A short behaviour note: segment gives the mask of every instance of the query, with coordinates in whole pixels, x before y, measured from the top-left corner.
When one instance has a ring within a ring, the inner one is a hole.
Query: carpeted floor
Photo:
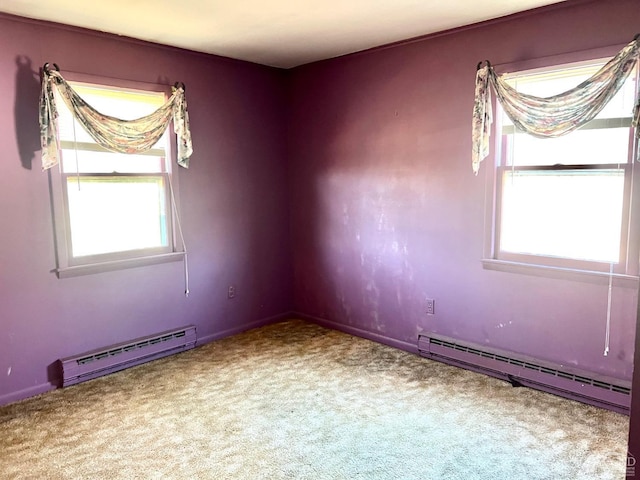
[[[261,328],[115,374],[0,408],[0,478],[7,479],[420,479],[424,480],[515,479],[619,479],[624,478],[628,417],[525,388],[513,388],[505,382],[435,362],[359,338],[295,320]]]

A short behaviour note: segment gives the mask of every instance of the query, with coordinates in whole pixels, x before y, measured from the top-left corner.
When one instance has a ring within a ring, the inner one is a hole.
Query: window
[[[633,176],[635,147],[631,121],[638,79],[636,70],[614,98],[596,118],[578,130],[563,137],[542,139],[517,131],[506,115],[499,114],[502,123],[497,126],[500,139],[496,159],[494,234],[492,238],[492,259],[547,266],[596,271],[637,274],[638,248],[636,236],[631,230]],[[592,76],[607,60],[520,72],[505,77],[518,91],[542,97],[548,97],[569,90]]]
[[[150,150],[144,154],[132,155],[109,152],[95,142],[76,120],[61,99],[57,99],[60,139],[62,152],[59,172],[53,172],[52,182],[58,251],[58,276],[65,276],[181,259],[181,253],[176,251],[173,232],[174,216],[171,179],[170,142],[167,134]],[[124,119],[135,119],[153,112],[166,101],[165,93],[157,87],[153,90],[128,89],[87,83],[69,82],[84,100],[102,113]]]

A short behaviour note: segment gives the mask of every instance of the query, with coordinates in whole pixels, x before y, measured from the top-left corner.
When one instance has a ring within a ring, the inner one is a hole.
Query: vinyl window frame
[[[64,173],[62,158],[59,164],[48,170],[48,175],[54,232],[55,254],[56,268],[52,271],[60,278],[64,278],[184,260],[184,254],[176,217],[179,206],[178,176],[179,169],[175,164],[176,141],[172,122],[169,129],[164,161],[165,167],[163,172],[155,173]],[[164,202],[166,210],[167,234],[167,245],[165,246],[74,257],[72,253],[71,232],[67,186],[67,180],[85,177],[99,177],[101,176],[117,177],[162,178],[164,185]],[[148,92],[162,92],[166,100],[171,94],[170,86],[158,84],[112,78],[72,72],[65,72],[65,78],[71,83],[80,83],[94,85],[98,87]],[[87,149],[106,151],[96,144],[88,144]],[[66,144],[62,141],[61,148]]]
[[[494,121],[492,135],[494,147],[486,162],[485,219],[482,264],[485,269],[514,273],[597,283],[605,283],[612,279],[614,284],[636,288],[640,285],[640,228],[633,228],[640,225],[640,167],[635,160],[639,148],[638,141],[633,139],[633,128],[630,127],[629,162],[619,165],[625,172],[619,264],[610,273],[610,263],[568,258],[505,252],[500,252],[501,200],[501,183],[505,171],[548,170],[584,170],[617,167],[617,164],[581,164],[550,166],[515,166],[502,164],[506,146],[501,119],[502,113],[499,103],[492,95]],[[509,72],[515,73],[538,69],[550,69],[582,63],[586,64],[609,58],[617,53],[625,45],[614,45],[608,47],[496,65],[495,69],[498,74]],[[595,119],[581,128],[601,128],[608,119]],[[636,75],[640,78],[640,68],[636,67]]]

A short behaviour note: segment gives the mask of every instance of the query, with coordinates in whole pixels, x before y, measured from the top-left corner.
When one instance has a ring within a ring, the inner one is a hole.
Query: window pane
[[[509,84],[516,88],[520,92],[541,97],[548,97],[572,89],[597,72],[606,62],[572,68],[565,66],[560,69],[549,68],[519,73],[505,76]]]
[[[571,67],[564,66],[560,69],[546,69],[536,72],[521,72],[517,74],[504,76],[508,83],[520,92],[541,97],[548,97],[562,93],[574,88],[597,72],[606,62],[605,61],[585,66]],[[627,79],[618,92],[595,118],[607,118],[630,117],[634,107],[637,76],[634,68]],[[507,118],[504,124],[511,124]]]
[[[69,82],[73,89],[90,105],[101,113],[125,120],[133,120],[151,114],[166,102],[165,95],[161,92],[149,92],[91,86],[73,82]],[[56,95],[56,102],[59,112],[59,136],[62,141],[71,141],[95,143],[83,127],[75,120],[64,102]],[[167,136],[166,132],[154,147],[163,149],[167,142]]]
[[[519,166],[530,165],[534,166],[545,165],[609,164],[622,165],[627,164],[629,157],[629,127],[625,128],[614,128],[579,130],[558,138],[537,138],[527,134],[509,135],[506,142],[504,156],[506,160],[505,165],[513,165]]]
[[[72,247],[72,256],[77,257],[107,253],[168,246],[168,241],[163,177],[70,177],[66,179],[67,186]]]
[[[104,114],[115,116],[122,119],[130,120],[142,117],[151,113],[164,104],[165,100],[165,96],[162,92],[158,92],[109,88],[102,88],[99,86],[92,86],[80,83],[70,82],[75,91],[94,108]]]
[[[77,172],[82,173],[161,173],[165,171],[165,162],[163,157],[146,155],[121,154],[109,152],[99,152],[83,150],[63,150],[62,161],[62,170],[64,173],[73,174]]]
[[[619,262],[624,182],[624,169],[607,170],[559,171],[505,171],[503,178],[500,249],[505,252],[561,257],[606,262]]]

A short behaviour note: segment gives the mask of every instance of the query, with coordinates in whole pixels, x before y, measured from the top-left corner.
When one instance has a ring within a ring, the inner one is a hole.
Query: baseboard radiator
[[[62,370],[62,385],[65,387],[105,375],[153,360],[190,349],[195,347],[197,337],[195,326],[191,325],[175,329],[94,350],[70,357],[60,359]]]
[[[481,346],[439,335],[429,334],[418,336],[418,348],[421,356],[483,373],[508,381],[515,386],[526,386],[629,415],[631,383],[605,376],[600,376],[504,351]]]

